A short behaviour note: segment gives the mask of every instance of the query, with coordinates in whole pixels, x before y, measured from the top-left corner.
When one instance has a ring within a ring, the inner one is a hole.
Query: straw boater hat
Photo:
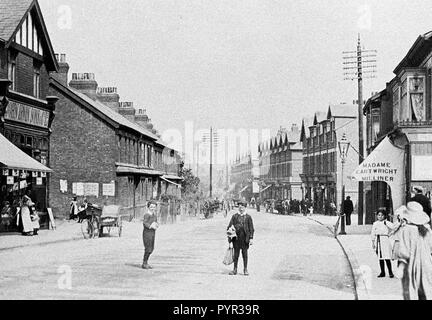
[[[424,192],[424,190],[422,186],[413,186],[413,190],[417,192],[422,193]]]
[[[410,223],[417,225],[423,225],[429,222],[431,220],[430,219],[427,214],[423,211],[423,207],[417,202],[412,201],[407,203],[406,209],[405,213],[403,217],[404,218]]]

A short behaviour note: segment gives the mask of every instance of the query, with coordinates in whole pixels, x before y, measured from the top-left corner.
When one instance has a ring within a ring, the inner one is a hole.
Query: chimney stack
[[[135,122],[135,118],[136,110],[133,105],[133,102],[120,102],[119,107],[118,113],[120,114],[132,122]]]
[[[147,124],[148,124],[150,119],[148,117],[146,113],[146,109],[138,108],[136,115],[135,113],[135,118],[134,120],[137,124],[146,129],[147,129]]]
[[[119,112],[119,110],[120,102],[119,104],[120,97],[117,92],[117,88],[115,87],[100,87],[98,88],[97,89],[97,100],[110,108],[115,112]]]
[[[72,80],[70,81],[69,86],[75,89],[91,98],[91,99],[96,100],[97,96],[96,92],[98,85],[95,79],[94,73],[72,73]]]
[[[52,71],[51,76],[62,84],[66,86],[67,86],[68,80],[68,73],[70,68],[69,65],[66,60],[66,54],[55,54],[55,56],[59,66],[59,71],[57,72],[53,72]]]

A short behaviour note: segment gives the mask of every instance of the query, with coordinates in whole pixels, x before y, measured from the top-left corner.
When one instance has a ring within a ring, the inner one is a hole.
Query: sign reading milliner
[[[373,151],[357,168],[352,175],[355,180],[362,181],[378,181],[385,182],[390,186],[392,195],[393,208],[397,208],[403,204],[405,186],[404,161],[405,152],[404,150],[393,145],[389,138],[387,136]]]
[[[373,162],[367,163],[363,162],[360,166],[355,172],[354,174],[360,176],[362,181],[376,181],[393,182],[399,173],[400,168],[394,167],[395,164],[390,162]]]
[[[48,128],[49,124],[49,112],[47,111],[36,108],[14,101],[10,101],[6,110],[4,118],[9,120],[14,121],[20,122],[32,125],[41,127]]]

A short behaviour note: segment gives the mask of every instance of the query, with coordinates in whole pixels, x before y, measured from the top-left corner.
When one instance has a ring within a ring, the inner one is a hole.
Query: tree
[[[190,199],[194,198],[199,197],[200,193],[199,192],[200,179],[197,177],[192,173],[192,169],[188,169],[183,167],[180,173],[180,176],[184,179],[181,184],[182,188],[182,194],[184,199]]]

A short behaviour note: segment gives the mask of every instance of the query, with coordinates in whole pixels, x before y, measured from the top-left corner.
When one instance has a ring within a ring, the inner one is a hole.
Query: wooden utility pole
[[[347,51],[343,52],[344,66],[345,74],[344,72],[345,80],[358,80],[358,119],[359,141],[359,165],[364,161],[364,140],[363,117],[363,109],[364,105],[363,100],[363,79],[366,78],[376,78],[376,50],[362,50],[360,38],[360,34],[358,34],[358,42],[356,51]],[[364,214],[364,183],[359,181],[358,186],[358,224],[363,226]],[[369,74],[365,77],[364,74]],[[350,70],[356,70],[354,71],[348,71]]]

